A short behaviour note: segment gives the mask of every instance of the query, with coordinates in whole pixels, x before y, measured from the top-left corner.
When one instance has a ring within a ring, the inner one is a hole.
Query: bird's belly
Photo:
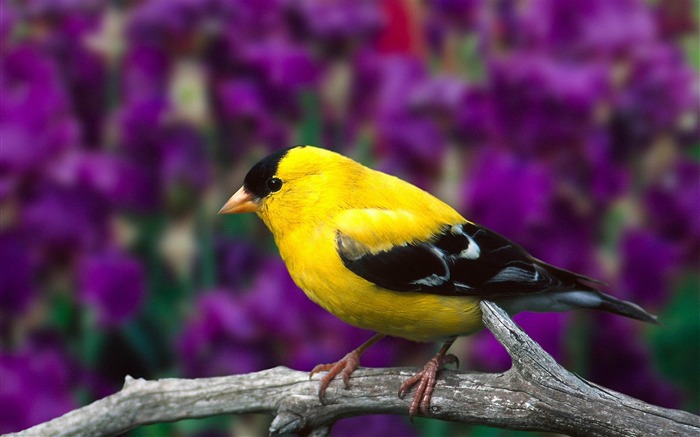
[[[400,337],[415,341],[430,341],[458,335],[468,335],[483,328],[480,307],[477,299],[463,296],[445,296],[425,293],[393,291],[381,288],[360,278],[347,279],[341,280],[332,280],[319,284],[315,281],[311,284],[303,279],[297,282],[309,297],[325,309],[349,324],[362,328],[393,336]]]
[[[278,247],[292,278],[311,300],[344,321],[355,326],[385,334],[417,341],[430,341],[458,335],[468,335],[483,328],[478,298],[463,296],[446,296],[426,293],[394,291],[381,288],[347,270],[337,254],[335,246],[335,232],[321,227],[318,232],[293,235],[278,241]],[[299,247],[307,248],[308,252],[298,252]]]

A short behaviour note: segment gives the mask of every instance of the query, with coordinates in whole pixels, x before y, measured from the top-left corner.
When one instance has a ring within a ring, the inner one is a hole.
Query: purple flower
[[[496,115],[493,94],[481,85],[470,85],[464,79],[454,76],[436,76],[422,81],[418,81],[409,94],[409,104],[410,112],[430,119],[439,128],[441,137],[445,139],[456,139],[465,144],[472,145],[481,145],[498,137],[497,132],[498,125]],[[425,140],[416,138],[416,143],[422,143],[425,150],[433,153],[433,160],[440,156]],[[438,160],[435,165],[443,165]]]
[[[165,124],[168,108],[168,104],[164,98],[146,98],[127,102],[121,109],[119,115],[119,125],[121,137],[120,145],[124,150],[128,157],[138,163],[149,165],[155,165],[160,157],[158,143],[160,130]]]
[[[197,195],[204,189],[209,181],[209,164],[206,159],[206,151],[203,139],[197,131],[186,125],[182,124],[171,126],[163,133],[163,137],[160,141],[160,182],[169,206],[179,209],[196,202]]]
[[[428,31],[431,32],[433,45],[439,53],[445,37],[444,32],[452,29],[456,29],[460,31],[467,31],[473,29],[478,22],[486,3],[482,0],[432,0],[427,2],[428,14],[427,22],[428,26]]]
[[[596,257],[595,237],[600,225],[602,217],[597,211],[578,205],[576,200],[568,197],[558,197],[550,207],[549,221],[533,226],[528,237],[518,241],[522,242],[525,248],[536,257],[559,267],[581,273],[596,278],[601,278],[601,269]]]
[[[591,324],[592,330],[590,344],[590,356],[595,358],[589,361],[589,373],[586,377],[596,383],[652,404],[668,408],[678,408],[680,401],[680,393],[657,375],[652,367],[648,351],[641,342],[639,336],[633,329],[636,322],[612,314],[597,314],[598,322]]]
[[[167,52],[157,47],[139,45],[131,48],[124,56],[120,78],[124,93],[125,111],[132,110],[148,111],[152,114],[165,109],[165,96],[173,61]]]
[[[132,45],[147,46],[168,52],[171,56],[183,54],[191,55],[206,51],[209,42],[220,37],[222,33],[230,33],[234,39],[249,37],[269,29],[275,29],[280,23],[278,8],[279,0],[252,1],[248,0],[239,0],[234,2],[226,0],[156,0],[143,3],[132,10],[127,27],[127,36]]]
[[[412,92],[419,86],[427,82],[428,78],[426,67],[416,58],[394,55],[381,57],[366,57],[364,62],[371,64],[362,67],[367,73],[373,74],[365,76],[375,83],[376,95],[376,113],[380,116],[384,117],[407,112],[411,107]],[[363,87],[373,88],[373,84],[361,83]]]
[[[663,132],[668,132],[678,136],[695,136],[690,140],[693,145],[697,143],[698,115],[698,103],[696,97],[698,90],[697,74],[687,63],[677,47],[657,43],[648,45],[629,62],[629,73],[627,80],[617,94],[613,116],[616,145],[624,150],[638,150],[649,145]]]
[[[262,84],[251,79],[226,79],[215,85],[215,103],[222,136],[221,144],[228,144],[232,146],[226,152],[230,153],[232,162],[242,158],[251,146],[261,143],[265,145],[272,145],[285,144],[287,140],[286,129],[275,116],[266,99]]]
[[[446,16],[451,16],[453,19],[462,20],[470,18],[477,14],[477,10],[483,6],[483,0],[431,0],[428,2],[430,9]]]
[[[199,30],[199,38],[206,37],[203,46],[204,61],[208,68],[218,80],[240,73],[246,73],[246,66],[242,64],[241,54],[246,51],[246,46],[259,42],[271,37],[287,38],[288,34],[284,16],[282,12],[284,0],[238,0],[234,2],[226,0],[207,1],[205,16]]]
[[[24,206],[21,223],[29,239],[43,247],[51,255],[55,254],[60,257],[75,250],[95,247],[106,238],[106,230],[107,220],[110,210],[104,198],[77,187],[62,187],[51,184],[43,184],[37,191],[37,195],[29,199]]]
[[[233,120],[251,120],[251,123],[257,124],[257,120],[264,117],[266,109],[263,99],[262,92],[259,85],[252,80],[238,80],[234,79],[225,81],[219,84],[216,91],[222,115]]]
[[[0,42],[0,53],[4,53],[10,43],[17,20],[17,12],[13,4],[5,1],[0,3]]]
[[[223,143],[235,145],[235,150],[227,151],[235,160],[253,145],[284,144],[288,139],[288,119],[295,119],[301,115],[300,97],[303,91],[315,87],[320,76],[320,66],[305,47],[293,44],[280,37],[249,41],[240,46],[229,47],[231,59],[213,59],[209,63],[214,72],[212,84],[215,108]]]
[[[101,144],[103,124],[107,106],[107,68],[102,57],[83,48],[70,50],[63,60],[63,75],[66,82],[66,87],[70,90],[73,108],[82,128],[82,141],[86,144],[94,147]]]
[[[596,59],[610,59],[616,56],[634,51],[641,47],[646,47],[656,36],[654,20],[646,3],[641,0],[623,0],[612,2],[601,0],[586,1],[582,0],[545,0],[531,3],[529,7],[517,13],[517,40],[520,47],[544,49],[560,57],[590,57]]]
[[[138,311],[146,295],[146,287],[143,267],[137,259],[115,250],[108,250],[101,252],[87,255],[80,265],[80,300],[93,310],[96,314],[98,324],[107,328],[119,326],[128,322]]]
[[[138,183],[141,194],[140,199],[160,199],[162,202],[154,201],[149,208],[155,208],[162,203],[167,207],[177,211],[188,208],[196,201],[197,196],[208,183],[210,175],[210,166],[207,160],[206,145],[201,134],[192,127],[184,123],[167,120],[168,105],[165,100],[158,98],[131,102],[122,109],[121,118],[122,133],[121,144],[123,155],[132,165],[129,169],[140,176]],[[140,206],[149,207],[143,202],[139,202]]]
[[[620,253],[622,257],[621,277],[624,290],[628,293],[629,299],[643,306],[653,305],[657,307],[664,304],[669,294],[671,282],[679,256],[678,248],[670,242],[644,229],[628,230],[622,237]]]
[[[550,209],[556,188],[554,179],[550,169],[539,163],[521,160],[508,153],[494,150],[484,152],[473,161],[475,166],[464,186],[464,198],[471,218],[477,222],[518,241],[525,240],[533,226],[538,226],[550,222]]]
[[[177,349],[180,360],[184,367],[183,372],[187,377],[219,376],[236,373],[242,373],[260,370],[268,365],[269,348],[264,343],[264,332],[254,319],[245,303],[231,293],[223,290],[217,290],[201,295],[197,300],[194,313],[178,338]]]
[[[55,17],[60,17],[83,13],[84,14],[97,11],[103,6],[101,1],[95,0],[30,0],[25,2],[26,12],[32,16],[39,16],[39,15]]]
[[[536,257],[560,267],[596,276],[598,272],[594,255],[594,237],[600,217],[594,215],[594,211],[578,206],[579,200],[565,190],[566,184],[553,176],[551,167],[537,161],[519,159],[503,151],[486,151],[474,160],[476,167],[464,185],[464,197],[470,216],[474,221],[490,228],[517,242]]]
[[[47,344],[30,344],[18,352],[0,351],[0,374],[3,380],[0,389],[0,424],[0,433],[16,432],[62,415],[77,407],[71,392],[75,384],[74,363],[70,362],[63,350],[55,345]]]
[[[700,206],[700,164],[694,161],[686,160],[680,160],[673,168],[661,175],[658,181],[649,186],[644,196],[643,202],[651,227],[666,239],[673,242],[679,249],[684,259],[688,261],[690,265],[697,265],[697,261],[700,257]]]
[[[382,170],[396,174],[424,187],[438,174],[446,147],[445,135],[440,128],[440,113],[435,119],[429,116],[431,109],[438,107],[443,111],[456,104],[449,94],[456,89],[461,89],[459,83],[448,80],[433,82],[427,79],[425,68],[416,59],[394,56],[379,60],[373,80],[377,82],[376,102],[372,112],[376,113],[378,154],[382,160],[379,166]]]
[[[541,153],[554,150],[572,148],[586,143],[591,132],[596,131],[595,109],[607,100],[609,89],[607,71],[595,65],[579,65],[557,62],[548,57],[529,54],[519,54],[493,61],[489,64],[490,86],[500,130],[504,142],[522,153]]]
[[[356,1],[350,0],[337,0],[322,2],[304,0],[297,2],[291,2],[286,10],[295,31],[302,36],[312,38],[315,43],[319,44],[326,55],[337,56],[344,54],[347,50],[364,41],[377,35],[384,24],[385,18],[378,2],[365,0]]]
[[[147,211],[153,210],[159,206],[160,188],[161,187],[159,173],[153,170],[159,168],[161,153],[160,143],[168,106],[165,100],[160,98],[146,99],[127,102],[120,110],[118,114],[120,154],[136,168],[135,172],[139,173],[139,188],[141,201],[137,202],[138,208]]]
[[[98,31],[105,6],[103,2],[91,0],[59,0],[54,2],[45,0],[30,0],[22,4],[21,10],[29,31],[26,36],[32,43],[41,48],[53,58],[61,66],[65,73],[64,77],[69,80],[73,79],[70,72],[90,68],[90,62],[85,65],[76,65],[80,57],[79,54],[92,54],[87,52],[85,42],[91,34]],[[71,83],[71,89],[73,85],[80,88],[81,84]]]
[[[106,199],[109,203],[119,207],[137,210],[146,210],[154,203],[155,199],[148,196],[149,192],[146,188],[150,182],[149,177],[141,167],[115,155],[99,152],[77,152],[67,154],[50,166],[48,174],[54,182],[62,186],[82,189]]]
[[[32,46],[24,45],[16,48],[4,56],[0,68],[0,112],[0,170],[10,170],[14,172],[24,172],[42,167],[48,159],[69,148],[76,145],[78,137],[78,127],[70,112],[70,106],[68,97],[61,85],[55,64]]]
[[[263,262],[263,257],[256,245],[243,241],[227,238],[219,235],[216,239],[216,245],[215,249],[218,280],[216,283],[233,289],[239,287],[248,282],[259,269]]]
[[[301,16],[297,17],[302,20],[306,31],[316,38],[323,39],[336,39],[355,38],[359,36],[375,33],[383,22],[381,11],[376,2],[363,0],[359,1],[337,0],[321,3],[307,0],[303,0],[290,5],[290,9]]]
[[[29,28],[34,31],[30,31],[29,36],[33,44],[51,57],[59,68],[63,86],[70,95],[73,110],[81,122],[83,140],[91,145],[98,145],[101,138],[101,124],[106,106],[106,88],[107,70],[102,56],[88,48],[86,40],[99,30],[105,5],[101,2],[92,0],[74,0],[53,2],[42,0],[33,0],[24,5],[25,17],[30,21]]]
[[[428,118],[411,116],[396,116],[380,119],[378,132],[379,152],[384,158],[378,167],[383,171],[409,179],[416,185],[427,188],[439,173],[446,148],[446,142],[436,122]]]
[[[454,134],[457,140],[461,143],[468,146],[476,146],[485,145],[493,139],[498,137],[497,131],[498,127],[495,114],[495,107],[492,94],[482,86],[469,86],[462,96],[460,104],[455,109],[453,116],[454,118]]]
[[[432,115],[438,119],[448,117],[459,110],[462,104],[467,91],[467,84],[463,79],[458,77],[445,75],[441,76],[432,77],[418,83],[409,95],[409,100],[408,105],[411,110],[421,114]]]
[[[156,0],[143,3],[132,11],[127,29],[127,35],[130,42],[164,48],[179,48],[186,47],[191,39],[202,15],[201,2],[194,1],[164,0]]]
[[[26,310],[29,303],[35,295],[35,287],[33,278],[35,274],[35,261],[26,243],[22,241],[20,235],[5,232],[0,235],[0,263],[3,267],[2,281],[0,281],[0,321],[0,332],[5,333],[10,318],[19,316]]]
[[[316,85],[320,72],[320,66],[313,58],[309,50],[302,46],[294,45],[282,39],[271,39],[265,41],[249,44],[243,48],[242,57],[243,61],[252,71],[253,77],[257,77],[261,80],[263,85],[262,89],[266,91],[265,97],[270,107],[277,112],[281,111],[294,113],[297,103],[298,93],[304,89]]]
[[[581,152],[583,156],[575,157],[564,166],[562,173],[574,178],[573,183],[597,205],[604,206],[628,190],[632,179],[629,166],[625,165],[624,161],[620,160],[616,150],[607,133],[600,131],[592,134]]]

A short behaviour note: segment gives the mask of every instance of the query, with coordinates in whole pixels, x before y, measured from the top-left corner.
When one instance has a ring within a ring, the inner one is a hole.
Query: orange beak
[[[235,214],[251,212],[255,212],[259,210],[259,205],[251,194],[246,191],[244,187],[241,187],[223,206],[219,211],[218,214]]]

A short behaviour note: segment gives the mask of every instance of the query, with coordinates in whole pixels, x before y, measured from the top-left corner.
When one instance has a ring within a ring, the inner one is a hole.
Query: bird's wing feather
[[[359,276],[384,288],[399,291],[411,291],[455,295],[469,295],[496,298],[546,290],[592,289],[580,281],[589,279],[564,270],[555,268],[532,257],[521,247],[502,236],[470,222],[455,224],[432,224],[433,233],[426,232],[423,227],[417,238],[407,238],[411,233],[403,233],[403,239],[393,235],[385,235],[378,229],[405,229],[405,220],[418,217],[410,217],[410,213],[398,213],[390,211],[373,210],[367,215],[358,210],[354,210],[357,217],[352,221],[345,221],[338,229],[336,235],[336,248],[341,259],[346,267]]]
[[[336,250],[347,268],[367,280],[388,289],[406,291],[419,290],[424,283],[437,287],[447,282],[450,274],[449,268],[438,249],[429,244],[421,244],[433,239],[435,231],[441,229],[424,216],[405,210],[373,209],[354,209],[345,211],[335,220],[336,232]]]

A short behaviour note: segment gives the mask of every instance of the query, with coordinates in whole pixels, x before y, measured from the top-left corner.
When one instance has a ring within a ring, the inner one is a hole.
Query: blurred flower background
[[[338,359],[371,335],[334,319],[312,303],[291,282],[268,233],[255,217],[218,217],[216,211],[240,185],[248,167],[270,151],[295,144],[320,144],[413,182],[448,201],[472,219],[519,242],[540,259],[607,281],[610,294],[637,302],[661,317],[659,327],[593,312],[518,315],[515,320],[564,366],[599,384],[658,405],[700,411],[700,163],[698,3],[692,0],[112,0],[0,0],[0,432],[21,430],[119,390],[125,375],[148,378],[228,375],[283,365],[302,370]],[[219,417],[140,428],[129,435],[265,435],[267,417]],[[403,417],[360,418],[365,435],[500,435],[502,431],[423,420],[413,427]],[[457,342],[455,349],[467,369],[502,371],[511,365],[505,352],[487,332]],[[438,347],[388,339],[368,351],[362,364],[369,366],[421,365]],[[335,435],[354,435],[358,419],[344,419],[335,426]]]

